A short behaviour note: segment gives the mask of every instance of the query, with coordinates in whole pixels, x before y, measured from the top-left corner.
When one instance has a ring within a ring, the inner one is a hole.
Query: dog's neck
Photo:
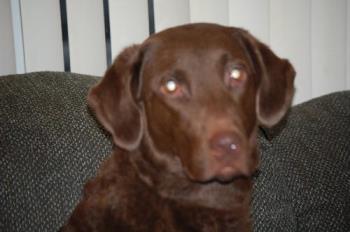
[[[152,144],[154,144],[146,138],[141,142],[140,146],[130,158],[131,162],[139,175],[140,180],[155,191],[160,197],[187,204],[195,205],[207,208],[211,208],[221,210],[230,210],[236,206],[238,207],[249,207],[250,200],[251,180],[250,178],[241,178],[225,184],[216,182],[203,183],[191,181],[183,172],[181,162],[178,158],[159,153]],[[156,155],[160,156],[155,158]]]

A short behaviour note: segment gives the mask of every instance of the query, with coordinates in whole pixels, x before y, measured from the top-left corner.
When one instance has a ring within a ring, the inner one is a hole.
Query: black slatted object
[[[154,10],[154,0],[148,0],[148,7],[149,23],[149,33],[150,35],[155,33],[155,27]]]
[[[107,64],[108,68],[111,64],[112,62],[111,41],[110,25],[109,6],[109,0],[104,0],[103,3],[104,17],[105,33],[106,51],[106,56]]]
[[[70,72],[71,70],[70,64],[70,60],[69,41],[68,28],[67,11],[66,0],[60,0],[60,8],[61,22],[62,34],[63,46],[64,64],[64,69],[66,72]]]

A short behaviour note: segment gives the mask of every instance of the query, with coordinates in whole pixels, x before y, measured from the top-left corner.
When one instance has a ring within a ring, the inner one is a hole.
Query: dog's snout
[[[234,132],[227,131],[225,132],[220,132],[213,135],[209,142],[210,148],[213,152],[214,155],[218,158],[225,158],[225,156],[234,156],[238,154],[240,149],[240,144],[239,140],[235,134]]]
[[[210,137],[209,142],[209,147],[210,149],[209,154],[210,163],[207,169],[209,177],[216,179],[220,181],[230,181],[233,177],[238,176],[249,176],[250,172],[247,160],[248,160],[247,151],[244,138],[240,136],[234,131],[222,131],[214,134]]]

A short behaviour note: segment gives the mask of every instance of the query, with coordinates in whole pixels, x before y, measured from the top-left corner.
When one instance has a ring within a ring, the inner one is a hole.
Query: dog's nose
[[[209,150],[208,163],[206,171],[210,174],[207,175],[222,182],[230,181],[233,177],[238,176],[250,176],[249,156],[249,152],[247,149],[246,141],[245,137],[240,136],[237,132],[229,130],[219,131],[213,134],[210,138],[208,142]]]
[[[239,153],[240,148],[239,147],[239,143],[240,143],[238,138],[234,132],[227,131],[225,132],[221,132],[214,134],[211,138],[209,142],[210,148],[213,152],[214,156],[218,158],[224,158],[229,155],[228,159],[231,156],[234,156]]]

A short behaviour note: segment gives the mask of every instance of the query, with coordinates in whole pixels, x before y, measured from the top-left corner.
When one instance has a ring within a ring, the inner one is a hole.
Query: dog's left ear
[[[284,116],[291,104],[294,93],[294,84],[295,72],[293,67],[288,60],[280,58],[273,53],[270,48],[256,39],[246,31],[240,30],[243,37],[244,43],[247,47],[248,52],[252,55],[251,59],[254,64],[256,71],[261,77],[261,81],[257,95],[256,110],[258,118],[260,124],[264,126],[270,127],[278,123]]]
[[[103,126],[112,136],[114,143],[121,148],[128,150],[133,150],[138,146],[141,140],[143,128],[143,123],[140,109],[137,105],[133,96],[132,85],[134,80],[139,78],[139,68],[141,64],[142,58],[139,45],[134,45],[125,49],[120,53],[111,67],[110,66],[103,78],[94,86],[90,90],[88,96],[88,106],[94,111],[97,118]]]

